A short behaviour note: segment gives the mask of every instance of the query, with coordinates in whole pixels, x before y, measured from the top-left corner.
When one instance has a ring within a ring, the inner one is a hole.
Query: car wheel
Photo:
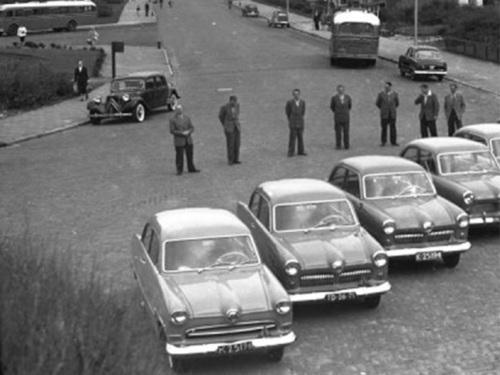
[[[403,78],[405,76],[405,72],[403,68],[400,67],[399,69],[400,73],[400,74]]]
[[[443,81],[444,77],[443,75],[441,75],[437,76],[437,77],[439,81]]]
[[[282,347],[283,348],[273,349],[269,351],[268,350],[267,357],[273,362],[277,362],[281,361],[284,355],[284,348]]]
[[[77,26],[77,22],[74,20],[70,20],[67,25],[67,30],[71,32],[76,30]]]
[[[99,125],[101,121],[101,118],[95,117],[90,117],[90,120],[93,125]],[[91,116],[97,113],[95,112],[91,112],[90,114]]]
[[[410,73],[410,78],[414,81],[418,80],[417,79],[417,75],[416,75],[414,70],[413,69]]]
[[[336,58],[331,57],[330,60],[330,65],[333,66],[336,64]]]
[[[460,253],[454,253],[456,254],[445,255],[444,254],[443,259],[444,265],[448,268],[454,268],[458,265],[460,258]]]
[[[7,35],[11,36],[15,36],[17,35],[17,31],[19,27],[17,24],[10,24],[7,30]]]
[[[379,295],[377,296],[365,297],[364,301],[364,305],[368,308],[373,309],[377,308],[379,305],[381,300],[381,296]]]
[[[138,103],[135,107],[133,111],[133,117],[136,122],[142,122],[145,120],[146,112],[144,105],[142,103]]]
[[[186,363],[184,360],[172,355],[168,354],[168,362],[169,366],[174,372],[178,373],[182,373],[186,371]]]

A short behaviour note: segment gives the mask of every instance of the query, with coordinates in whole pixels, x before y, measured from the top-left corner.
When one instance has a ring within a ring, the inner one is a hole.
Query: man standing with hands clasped
[[[424,138],[431,136],[437,136],[436,121],[438,117],[439,111],[439,103],[436,95],[431,92],[427,84],[423,84],[419,87],[421,88],[421,93],[415,101],[416,105],[420,104],[421,108],[419,113],[420,125],[421,137]]]
[[[462,127],[462,117],[466,107],[465,101],[462,94],[456,92],[457,90],[457,86],[454,82],[449,85],[450,89],[450,93],[445,97],[444,108],[448,126],[448,135],[451,136],[455,133],[455,131]]]
[[[345,94],[345,89],[343,85],[337,85],[337,94],[331,98],[331,102],[330,107],[334,115],[334,122],[336,141],[336,149],[341,149],[342,138],[343,139],[344,147],[345,149],[349,149],[349,138],[350,116],[350,111],[352,107],[352,101],[349,95]]]
[[[224,129],[224,133],[226,137],[227,153],[228,165],[241,164],[239,157],[240,142],[241,138],[240,133],[241,129],[239,121],[239,116],[240,108],[236,96],[230,96],[229,102],[220,108],[219,115],[219,119]]]
[[[297,142],[297,147],[298,155],[307,156],[304,150],[303,134],[304,128],[304,120],[306,108],[306,104],[304,100],[300,99],[300,89],[294,89],[292,93],[293,95],[293,99],[289,100],[286,104],[285,110],[289,125],[289,134],[288,157],[292,157],[295,152],[295,145]]]
[[[187,164],[189,173],[194,173],[201,172],[193,165],[193,143],[191,135],[195,130],[189,117],[183,113],[182,105],[178,104],[175,110],[175,115],[171,118],[169,123],[170,127],[170,132],[174,137],[174,144],[176,152],[176,163],[177,175],[182,175],[183,169],[184,153],[186,154]]]
[[[387,139],[387,129],[389,126],[390,134],[390,141],[393,146],[398,146],[397,140],[396,121],[396,113],[399,103],[398,94],[392,90],[392,84],[390,81],[385,83],[384,91],[379,93],[376,102],[376,106],[380,109],[381,125],[381,142],[380,146],[385,146]]]

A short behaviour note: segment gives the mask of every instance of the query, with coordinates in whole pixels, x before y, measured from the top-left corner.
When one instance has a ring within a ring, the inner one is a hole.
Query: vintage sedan
[[[402,157],[418,163],[432,173],[434,184],[438,194],[456,204],[469,214],[469,225],[476,225],[496,223],[500,223],[500,167],[487,146],[473,141],[456,137],[435,137],[415,140],[406,145],[401,153]]]
[[[426,76],[427,77],[432,76],[436,77],[441,81],[447,73],[447,64],[443,59],[441,52],[436,47],[430,46],[420,45],[418,46],[412,46],[408,48],[407,52],[399,57],[398,65],[401,76],[409,75],[414,80],[420,77]]]
[[[288,291],[292,302],[321,301],[333,302],[354,299],[362,300],[367,307],[374,308],[380,303],[381,295],[390,290],[390,284],[387,279],[388,265],[388,257],[381,245],[361,227],[352,206],[343,192],[324,181],[311,179],[287,179],[283,180],[265,182],[256,187],[250,199],[249,207],[239,201],[237,208],[237,214],[252,231],[263,260],[271,269]]]
[[[329,177],[329,182],[345,191],[356,212],[363,227],[384,246],[390,259],[399,258],[410,258],[418,262],[442,260],[447,267],[454,267],[459,263],[460,255],[472,246],[467,240],[468,232],[468,215],[456,205],[437,195],[431,178],[423,168],[416,163],[397,157],[372,155],[346,158],[340,161],[333,169]]]
[[[455,132],[454,136],[469,139],[474,141],[479,142],[485,145],[489,148],[496,158],[499,163],[500,161],[500,125],[493,123],[489,124],[480,124],[470,125],[463,127]]]
[[[145,226],[142,235],[134,235],[132,242],[132,267],[140,288],[157,325],[159,337],[164,342],[170,365],[176,372],[185,369],[188,359],[198,356],[231,354],[249,351],[263,351],[273,361],[281,361],[285,346],[295,341],[295,335],[291,329],[292,319],[292,306],[288,295],[271,271],[262,264],[250,230],[233,214],[224,210],[204,208],[187,208],[160,212],[153,216]]]
[[[290,27],[290,25],[287,13],[284,11],[279,11],[279,10],[273,12],[270,19],[268,21],[268,26],[271,27]]]
[[[252,4],[247,4],[243,6],[242,11],[242,16],[245,17],[258,17],[259,15],[259,11],[256,5]]]
[[[158,108],[165,107],[169,110],[173,110],[177,102],[180,97],[176,89],[168,82],[163,74],[156,72],[138,72],[125,77],[116,78],[112,81],[110,89],[110,94],[104,99],[100,97],[93,98],[87,105],[90,121],[97,126],[103,119],[128,117],[133,119],[138,122],[144,122],[147,112]]]

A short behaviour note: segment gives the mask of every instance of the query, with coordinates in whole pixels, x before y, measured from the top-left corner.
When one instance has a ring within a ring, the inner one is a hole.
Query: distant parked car
[[[244,5],[242,9],[242,16],[245,17],[258,17],[259,15],[259,11],[256,5],[252,4],[246,4],[248,5]]]
[[[268,268],[262,264],[254,241],[248,228],[229,211],[204,208],[186,208],[157,213],[147,223],[141,235],[134,235],[132,243],[133,271],[146,302],[156,322],[160,339],[164,341],[170,367],[180,372],[190,359],[197,356],[230,354],[251,351],[264,351],[273,362],[281,360],[285,347],[296,339],[291,329],[292,319],[292,309],[290,300],[286,292]]]
[[[467,240],[468,232],[468,216],[460,207],[437,195],[432,180],[424,168],[417,164],[399,157],[370,155],[346,158],[340,161],[333,169],[328,181],[345,191],[355,210],[363,227],[385,248],[390,259],[399,258],[411,258],[418,262],[442,260],[447,267],[454,267],[459,263],[460,255],[472,246]]]
[[[268,22],[268,26],[271,27],[290,27],[290,25],[287,13],[283,11],[274,11],[271,16],[271,17]]]
[[[116,78],[112,81],[109,95],[104,99],[100,97],[96,97],[87,104],[87,108],[89,112],[89,117],[92,123],[98,125],[103,119],[112,118],[130,117],[139,122],[144,122],[147,112],[165,106],[172,111],[180,97],[176,89],[167,80],[163,74],[156,72],[138,72],[125,77]]]
[[[378,306],[382,295],[391,289],[387,278],[388,258],[386,253],[379,243],[361,227],[355,212],[343,192],[324,181],[311,179],[286,179],[277,181],[264,182],[257,187],[252,194],[248,206],[239,201],[237,208],[237,215],[251,230],[264,262],[274,273],[288,292],[292,302],[320,301],[333,302],[355,299],[362,300],[367,307],[374,308]]]
[[[469,139],[474,141],[479,142],[485,145],[489,148],[496,158],[499,163],[500,161],[500,124],[490,123],[492,124],[480,124],[470,125],[463,127],[455,132],[454,136]]]
[[[434,184],[438,194],[456,204],[469,214],[469,224],[472,225],[496,223],[500,222],[500,167],[488,147],[477,142],[456,137],[433,137],[411,141],[402,151],[401,156],[418,163],[432,173]]]
[[[420,77],[427,76],[425,77],[433,76],[437,77],[437,79],[441,81],[447,73],[447,64],[443,59],[441,52],[436,47],[423,45],[421,46],[413,46],[409,47],[405,55],[400,55],[398,65],[401,76],[409,75],[414,80]]]

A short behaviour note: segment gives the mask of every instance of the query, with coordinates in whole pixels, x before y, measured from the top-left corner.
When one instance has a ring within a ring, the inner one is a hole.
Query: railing
[[[455,53],[470,56],[478,59],[500,63],[500,49],[498,45],[489,44],[476,42],[455,38],[449,37],[445,37],[445,50]]]

